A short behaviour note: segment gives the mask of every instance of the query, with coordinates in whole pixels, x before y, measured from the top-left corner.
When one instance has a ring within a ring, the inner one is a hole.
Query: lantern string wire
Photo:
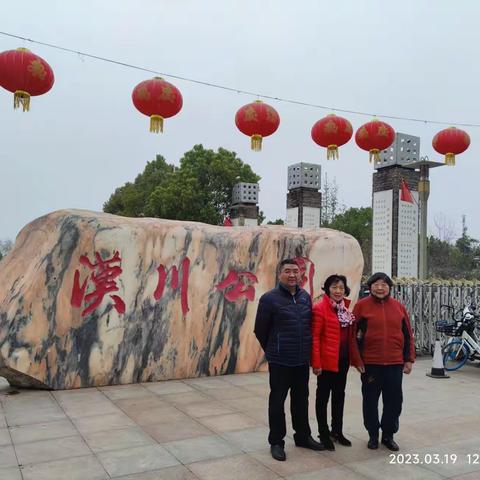
[[[157,75],[169,78],[210,87],[245,95],[272,100],[279,102],[337,112],[372,117],[376,117],[388,119],[439,125],[471,127],[480,127],[480,124],[472,123],[449,122],[400,116],[400,115],[381,114],[334,107],[312,103],[304,101],[279,97],[240,89],[178,75],[162,72],[152,69],[84,52],[60,46],[5,32],[0,31],[0,35],[14,38],[77,55],[80,59],[89,58]]]

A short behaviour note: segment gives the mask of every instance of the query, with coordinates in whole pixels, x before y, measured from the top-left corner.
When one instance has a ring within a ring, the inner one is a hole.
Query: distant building
[[[320,182],[321,177],[320,172],[320,165],[301,162],[288,167],[288,183],[287,206],[286,226],[309,228],[320,227],[321,217],[321,201]]]
[[[234,185],[232,193],[232,204],[230,208],[230,218],[233,226],[258,226],[258,201],[259,185],[255,183],[249,183],[241,182]]]
[[[420,158],[420,138],[402,133],[396,133],[395,141],[391,147],[381,153],[380,160],[373,164],[376,171],[373,175],[373,195],[372,272],[382,271],[392,276],[403,277],[418,277],[419,224],[418,193],[419,172],[411,168],[413,164],[418,162]],[[402,178],[407,184],[414,199],[414,204],[400,200],[400,194]]]

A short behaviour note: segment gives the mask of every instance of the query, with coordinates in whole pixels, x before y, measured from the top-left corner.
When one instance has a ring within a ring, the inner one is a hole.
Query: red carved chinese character
[[[294,259],[299,266],[301,275],[300,287],[301,285],[302,289],[308,280],[309,286],[310,294],[313,299],[313,292],[314,294],[313,285],[313,280],[315,272],[315,266],[313,262],[309,258],[305,257],[295,257]],[[309,266],[308,276],[307,273],[307,264],[311,264]]]
[[[174,291],[180,288],[181,292],[181,304],[183,316],[189,311],[188,300],[188,285],[190,261],[188,257],[185,257],[182,262],[182,274],[181,283],[179,283],[179,273],[177,267],[173,266],[170,270],[170,286]],[[168,272],[164,265],[160,265],[157,269],[159,276],[157,286],[154,293],[154,297],[157,301],[162,297],[166,283]]]
[[[258,283],[257,277],[250,272],[237,272],[231,269],[226,278],[215,287],[219,290],[225,291],[224,298],[232,303],[242,297],[246,297],[249,301],[253,301],[255,296],[255,289],[253,284]]]
[[[82,317],[94,311],[101,303],[105,295],[111,292],[118,291],[119,289],[116,284],[115,278],[119,276],[122,272],[121,266],[112,264],[121,263],[121,259],[118,250],[111,259],[103,260],[99,253],[95,252],[96,263],[91,263],[87,256],[83,255],[80,258],[80,263],[93,271],[80,286],[80,274],[79,270],[75,270],[74,280],[71,297],[71,305],[76,308],[82,308],[82,303],[89,304],[81,313]],[[114,308],[121,314],[125,313],[125,302],[117,295],[109,295],[114,303]],[[85,295],[87,284],[89,278],[94,285],[94,290],[86,295]]]

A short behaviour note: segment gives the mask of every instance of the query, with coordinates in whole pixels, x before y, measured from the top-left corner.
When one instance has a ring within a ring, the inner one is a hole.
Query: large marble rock
[[[352,287],[352,298],[357,296],[363,264],[362,254],[357,241],[349,235],[329,229],[295,229],[278,226],[243,227],[218,227],[199,223],[149,219],[135,219],[81,210],[61,210],[42,217],[25,226],[17,237],[13,251],[0,262],[0,376],[6,377],[11,384],[41,388],[64,389],[256,371],[264,366],[263,354],[252,330],[259,297],[275,285],[277,263],[285,257],[297,257],[302,266],[304,287],[316,298],[321,294],[321,286],[327,275],[338,272],[347,275]]]

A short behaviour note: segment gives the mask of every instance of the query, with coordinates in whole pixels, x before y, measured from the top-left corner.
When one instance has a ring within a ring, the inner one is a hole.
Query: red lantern
[[[338,147],[339,147],[347,143],[351,138],[353,134],[352,124],[347,119],[334,115],[336,114],[330,114],[315,123],[312,128],[311,135],[314,142],[323,147],[327,147],[327,159],[338,159]]]
[[[391,146],[395,138],[395,133],[392,127],[385,122],[375,119],[360,127],[355,134],[355,141],[360,148],[370,152],[369,159],[371,163],[373,158],[376,162],[380,160],[379,152]]]
[[[450,127],[437,133],[432,140],[432,147],[439,153],[445,155],[445,164],[450,165],[455,165],[455,155],[462,153],[470,146],[470,136],[464,131],[455,127]]]
[[[24,112],[29,110],[31,96],[36,96],[41,95],[49,91],[52,87],[54,83],[54,75],[52,70],[48,63],[40,57],[34,54],[25,48],[19,48],[15,50],[4,51],[0,55],[0,86],[13,93],[14,93],[14,109],[19,108],[21,105]]]
[[[258,100],[255,102],[245,105],[238,110],[235,117],[235,122],[238,129],[246,135],[251,137],[251,146],[252,150],[261,151],[262,138],[271,135],[278,129],[280,122],[280,118],[278,113],[274,108]]]
[[[163,132],[163,122],[165,118],[169,118],[175,115],[181,110],[183,103],[182,95],[178,89],[173,85],[159,77],[154,78],[142,82],[135,87],[132,93],[132,100],[136,108],[142,113],[150,117],[150,132]]]

